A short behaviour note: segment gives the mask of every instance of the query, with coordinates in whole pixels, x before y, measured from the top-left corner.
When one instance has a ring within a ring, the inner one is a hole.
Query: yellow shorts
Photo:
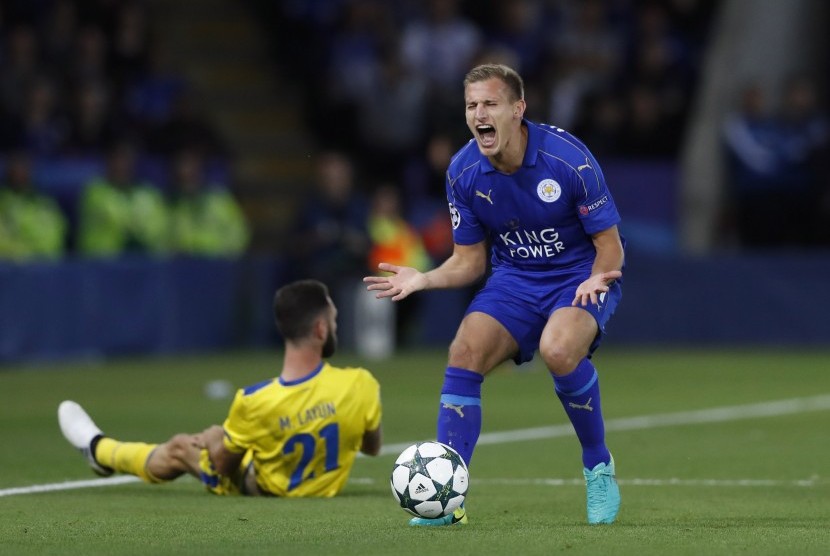
[[[245,487],[246,474],[253,473],[252,462],[252,452],[249,451],[245,453],[238,469],[230,475],[222,475],[217,473],[215,468],[209,457],[207,450],[202,450],[199,463],[200,469],[200,479],[209,492],[219,495],[234,495],[247,494]]]

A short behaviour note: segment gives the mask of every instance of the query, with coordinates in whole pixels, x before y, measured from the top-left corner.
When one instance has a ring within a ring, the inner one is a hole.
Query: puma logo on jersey
[[[480,197],[486,200],[492,205],[494,204],[491,198],[492,189],[490,189],[486,195],[480,191],[476,190],[475,192],[477,197]]]
[[[590,166],[590,162],[586,157],[586,163],[577,167],[577,171],[579,172],[585,169],[593,169],[591,165]]]
[[[452,410],[456,412],[459,416],[459,417],[464,418],[464,414],[462,410],[462,408],[465,406],[461,405],[456,405],[447,403],[443,403],[443,408]]]
[[[571,402],[568,403],[569,407],[576,409],[582,409],[593,412],[593,409],[590,404],[593,398],[589,398],[586,402],[585,404],[578,404]]]

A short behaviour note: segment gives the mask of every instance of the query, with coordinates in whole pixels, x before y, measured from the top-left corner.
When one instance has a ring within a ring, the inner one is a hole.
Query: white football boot
[[[93,471],[97,474],[105,477],[113,474],[113,470],[100,464],[95,458],[93,448],[93,442],[104,434],[80,405],[73,401],[67,400],[60,403],[58,410],[58,419],[61,430],[66,440],[84,455]]]

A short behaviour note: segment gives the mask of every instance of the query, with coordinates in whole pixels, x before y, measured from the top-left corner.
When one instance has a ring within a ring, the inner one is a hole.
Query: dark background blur
[[[830,301],[822,278],[830,268],[830,140],[827,117],[830,48],[825,37],[829,10],[820,0],[482,0],[246,0],[3,0],[0,5],[0,167],[8,190],[10,160],[30,160],[32,191],[54,201],[67,222],[59,257],[0,260],[0,361],[201,350],[274,344],[269,301],[276,286],[294,277],[315,276],[328,282],[342,310],[346,345],[361,347],[356,330],[395,318],[397,346],[443,345],[450,339],[470,292],[428,292],[390,316],[362,303],[358,281],[381,256],[427,267],[439,264],[452,248],[443,179],[450,156],[470,138],[463,117],[463,76],[474,64],[497,61],[514,66],[526,79],[527,118],[564,127],[582,139],[598,158],[623,218],[621,229],[628,240],[625,297],[608,339],[625,344],[826,344],[830,339],[825,313]],[[240,206],[251,234],[243,255],[169,251],[160,256],[133,248],[106,259],[89,257],[78,248],[79,202],[92,180],[106,172],[108,151],[124,142],[136,149],[136,177],[176,203],[175,166],[182,152],[198,153],[207,185],[230,193]]]

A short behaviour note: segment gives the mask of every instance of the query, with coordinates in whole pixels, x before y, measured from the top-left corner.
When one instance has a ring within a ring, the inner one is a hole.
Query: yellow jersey
[[[224,424],[224,447],[235,453],[249,453],[255,469],[257,484],[265,492],[284,497],[332,497],[342,490],[361,446],[364,433],[379,428],[381,419],[380,386],[371,373],[363,368],[338,368],[323,362],[311,375],[297,381],[284,381],[280,378],[272,379],[238,390]]]

